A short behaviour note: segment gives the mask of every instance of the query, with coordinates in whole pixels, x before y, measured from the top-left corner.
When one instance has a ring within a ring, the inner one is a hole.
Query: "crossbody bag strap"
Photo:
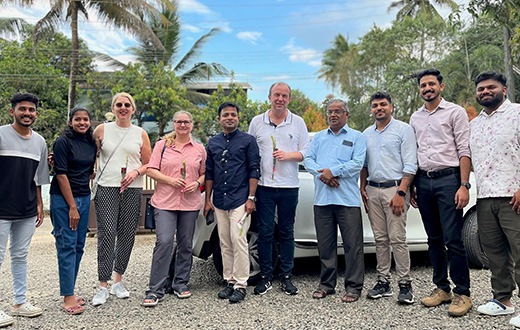
[[[117,150],[121,144],[122,142],[129,132],[132,126],[130,126],[125,133],[119,142],[114,149],[105,163],[98,177],[96,177],[96,183],[98,182],[110,160]]]

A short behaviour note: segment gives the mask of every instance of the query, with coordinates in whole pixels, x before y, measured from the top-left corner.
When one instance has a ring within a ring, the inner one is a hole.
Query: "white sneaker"
[[[515,308],[513,307],[509,307],[503,304],[499,301],[495,299],[492,299],[485,304],[481,305],[477,308],[477,312],[487,315],[494,316],[513,314],[515,312]]]
[[[15,321],[15,319],[11,316],[10,316],[1,310],[0,311],[0,327],[6,327],[13,324]]]
[[[510,319],[509,324],[515,326],[516,328],[520,328],[520,314]]]
[[[43,312],[41,308],[33,306],[33,305],[28,302],[26,302],[20,306],[12,309],[11,314],[13,316],[34,317],[40,316]]]
[[[95,295],[92,300],[92,304],[93,306],[97,306],[101,305],[105,303],[109,295],[108,289],[105,287],[100,287],[98,291]]]
[[[127,289],[123,286],[122,282],[117,282],[112,285],[110,292],[110,294],[118,296],[117,297],[117,298],[124,299],[129,297],[129,293]]]

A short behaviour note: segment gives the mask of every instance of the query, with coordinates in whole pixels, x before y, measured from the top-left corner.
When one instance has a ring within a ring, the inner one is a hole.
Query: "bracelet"
[[[198,186],[198,188],[200,188],[202,184],[201,185],[200,181],[197,180]]]
[[[138,176],[141,176],[141,174],[139,170],[137,169],[134,170],[138,173]]]

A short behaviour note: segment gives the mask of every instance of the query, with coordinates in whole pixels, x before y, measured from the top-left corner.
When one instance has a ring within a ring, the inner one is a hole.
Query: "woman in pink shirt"
[[[192,241],[197,217],[202,206],[202,199],[200,187],[204,180],[206,156],[205,148],[200,144],[194,141],[191,136],[192,126],[192,115],[186,111],[177,111],[173,117],[174,125],[174,132],[168,135],[163,140],[156,142],[148,167],[147,175],[157,182],[155,191],[150,203],[155,207],[156,237],[156,244],[154,248],[149,285],[143,305],[149,307],[155,306],[164,297],[165,291],[164,285],[168,275],[169,266],[172,259],[174,237],[176,237],[177,245],[175,263],[175,275],[172,281],[172,287],[175,294],[178,298],[187,298],[191,296],[188,286],[192,264]]]

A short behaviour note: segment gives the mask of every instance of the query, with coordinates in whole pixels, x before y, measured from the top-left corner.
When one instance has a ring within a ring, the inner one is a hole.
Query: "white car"
[[[295,249],[294,258],[318,257],[317,242],[314,222],[313,207],[314,182],[312,176],[301,164],[299,176],[300,181],[299,202],[297,207],[294,232]],[[208,226],[201,212],[197,220],[193,245],[193,255],[203,259],[208,259],[212,254],[215,267],[220,274],[222,273],[222,263],[217,228],[215,223]],[[477,228],[477,220],[475,203],[476,199],[476,189],[474,189],[474,179],[473,186],[470,192],[470,202],[465,209],[464,219],[463,238],[466,248],[470,265],[479,268],[487,267],[487,259],[481,250]],[[418,210],[410,206],[407,218],[407,241],[410,251],[427,251],[427,236]],[[250,283],[254,283],[259,277],[260,271],[257,245],[258,233],[255,213],[253,213],[251,225],[248,234],[250,261]],[[364,245],[364,253],[375,253],[375,244],[373,234],[367,214],[362,206]],[[338,229],[338,255],[343,255],[343,249],[342,240]],[[272,250],[277,254],[277,247]]]

